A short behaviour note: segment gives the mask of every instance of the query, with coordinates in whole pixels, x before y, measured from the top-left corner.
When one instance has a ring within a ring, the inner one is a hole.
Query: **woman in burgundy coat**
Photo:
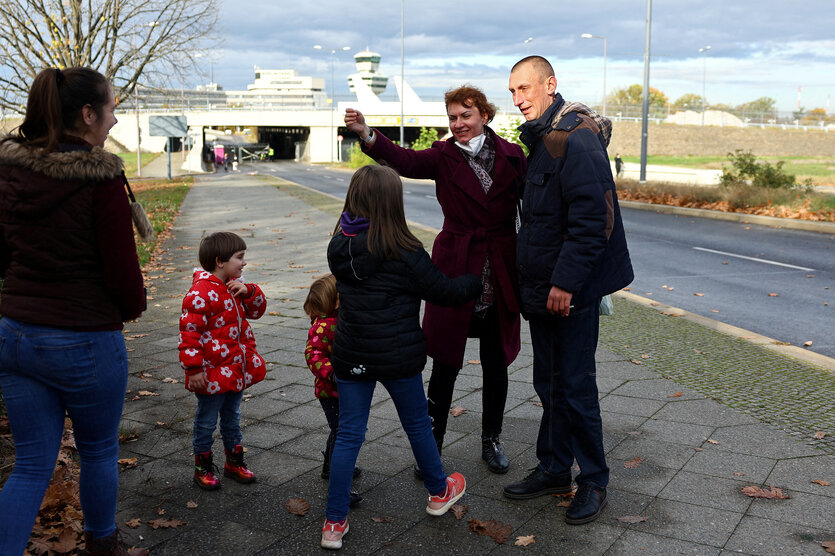
[[[499,441],[508,386],[507,369],[520,350],[520,317],[515,285],[515,221],[518,196],[526,171],[526,159],[521,148],[501,138],[486,125],[494,117],[496,109],[478,88],[466,86],[446,92],[445,100],[452,137],[434,143],[430,149],[418,151],[399,147],[379,132],[369,128],[362,113],[353,109],[346,109],[345,125],[360,136],[364,152],[377,161],[389,165],[406,178],[435,180],[437,198],[444,214],[443,228],[434,242],[431,260],[450,278],[472,273],[482,276],[482,294],[476,301],[455,307],[442,307],[427,303],[423,323],[429,354],[433,359],[428,395],[428,407],[439,452],[442,446],[456,378],[462,366],[467,337],[479,338],[483,381],[482,456],[493,473],[506,473],[509,466]]]

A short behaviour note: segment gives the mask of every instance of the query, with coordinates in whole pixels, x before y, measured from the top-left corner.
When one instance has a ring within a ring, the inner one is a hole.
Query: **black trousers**
[[[497,309],[493,306],[488,309],[485,318],[480,318],[474,315],[471,320],[468,337],[478,338],[483,379],[482,420],[482,436],[500,435],[508,388],[508,374],[502,346]],[[440,445],[445,434],[456,379],[461,369],[447,365],[434,359],[427,393],[429,415],[432,420],[435,439]]]

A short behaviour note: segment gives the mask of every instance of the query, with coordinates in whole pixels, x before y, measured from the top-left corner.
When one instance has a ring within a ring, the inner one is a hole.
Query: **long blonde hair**
[[[357,217],[367,218],[370,223],[368,233],[368,248],[370,252],[386,259],[400,259],[400,250],[417,251],[423,244],[411,233],[406,222],[403,204],[402,184],[399,175],[393,169],[384,166],[368,165],[358,169],[352,176],[347,193],[343,210]],[[337,222],[334,233],[341,232],[341,224]]]

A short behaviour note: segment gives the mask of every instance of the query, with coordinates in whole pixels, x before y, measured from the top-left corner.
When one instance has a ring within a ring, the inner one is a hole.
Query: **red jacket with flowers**
[[[305,352],[305,358],[308,366],[315,377],[315,394],[317,398],[338,398],[337,388],[330,359],[334,340],[337,319],[336,315],[318,316],[313,322],[309,331]]]
[[[179,349],[180,363],[186,374],[185,387],[190,390],[190,377],[198,373],[205,372],[207,383],[206,389],[194,392],[202,394],[214,394],[241,391],[264,378],[266,370],[265,361],[257,352],[254,336],[247,318],[259,319],[266,311],[266,299],[260,287],[254,284],[247,284],[247,294],[235,299],[223,282],[212,274],[202,269],[196,269],[194,275],[192,287],[183,300],[180,322]]]

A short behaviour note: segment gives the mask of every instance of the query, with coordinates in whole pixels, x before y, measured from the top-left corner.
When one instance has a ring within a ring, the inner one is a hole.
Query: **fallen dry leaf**
[[[141,521],[140,518],[134,518],[125,522],[125,525],[131,528],[137,528],[141,525]]]
[[[300,516],[305,516],[308,512],[310,508],[310,504],[306,500],[302,498],[291,498],[285,503],[285,507],[289,513]]]
[[[756,486],[747,486],[742,489],[742,493],[750,497],[754,498],[777,499],[787,499],[791,497],[783,493],[781,489],[773,486],[768,487],[771,490],[765,490]]]
[[[639,457],[624,462],[622,467],[629,469],[633,469],[639,467],[646,458]]]
[[[648,521],[648,517],[643,516],[631,515],[627,515],[625,516],[621,516],[617,518],[618,521],[631,524],[643,522]]]
[[[692,295],[699,297],[704,297],[705,294],[703,293],[695,293]]]
[[[630,361],[636,365],[643,365],[643,362],[639,360],[634,359]]]
[[[532,401],[531,403],[536,406],[541,407],[543,407],[543,404],[541,402],[537,401]]]
[[[823,431],[817,431],[813,434],[813,438],[817,440],[819,440],[823,439],[826,435],[827,434]]]
[[[535,535],[528,535],[526,536],[518,536],[514,542],[514,546],[527,546],[535,543]]]
[[[472,360],[467,360],[467,363],[473,365],[477,365],[481,364],[481,361],[479,360],[474,359]]]
[[[831,554],[835,554],[835,541],[825,541],[821,543],[821,545],[825,550],[827,553]]]
[[[187,508],[193,509],[198,507],[198,505],[196,502],[189,500],[186,504]]]
[[[469,530],[483,536],[488,536],[494,539],[497,543],[502,544],[506,543],[512,530],[511,526],[492,520],[483,521],[474,519],[469,519]]]
[[[827,481],[819,479],[814,479],[816,480],[811,480],[811,483],[816,484],[822,486],[831,486],[831,483]]]
[[[180,527],[186,525],[186,522],[184,521],[172,518],[166,519],[161,518],[153,520],[147,522],[153,529],[166,528],[175,528]]]
[[[707,439],[707,442],[714,445],[718,445],[721,444],[717,441],[713,439]]]
[[[393,517],[379,517],[375,516],[371,518],[373,522],[380,523],[390,523],[395,521]]]
[[[171,377],[166,377],[161,381],[164,383],[176,384],[180,381]]]
[[[557,507],[568,507],[571,505],[571,501],[569,500],[563,500],[556,504]]]
[[[468,510],[468,505],[460,504],[454,504],[450,509],[450,510],[458,520],[461,520]]]
[[[780,295],[777,293],[768,293],[768,296],[771,297],[777,297]]]
[[[673,398],[677,398],[682,396],[683,395],[683,391],[677,391],[677,392],[671,395],[669,395],[666,397]]]
[[[138,463],[138,458],[134,457],[132,458],[122,458],[117,460],[117,463],[125,468],[132,468],[137,467]]]
[[[745,473],[739,472],[734,472],[733,475],[736,476],[745,476]]]
[[[158,396],[161,394],[150,391],[144,390],[142,390],[137,393],[141,396]]]
[[[157,514],[161,516],[164,515],[165,515],[166,511],[164,508],[160,508],[157,510]]]
[[[466,409],[460,406],[456,406],[456,407],[451,408],[449,412],[453,417],[457,417],[466,413],[468,413]]]
[[[651,357],[649,354],[642,354],[639,356],[643,359],[647,359]]]
[[[813,345],[813,342],[811,341],[807,341],[803,343],[804,348],[805,347],[809,347]]]
[[[271,311],[267,313],[270,316],[280,316],[280,313],[277,311]]]

